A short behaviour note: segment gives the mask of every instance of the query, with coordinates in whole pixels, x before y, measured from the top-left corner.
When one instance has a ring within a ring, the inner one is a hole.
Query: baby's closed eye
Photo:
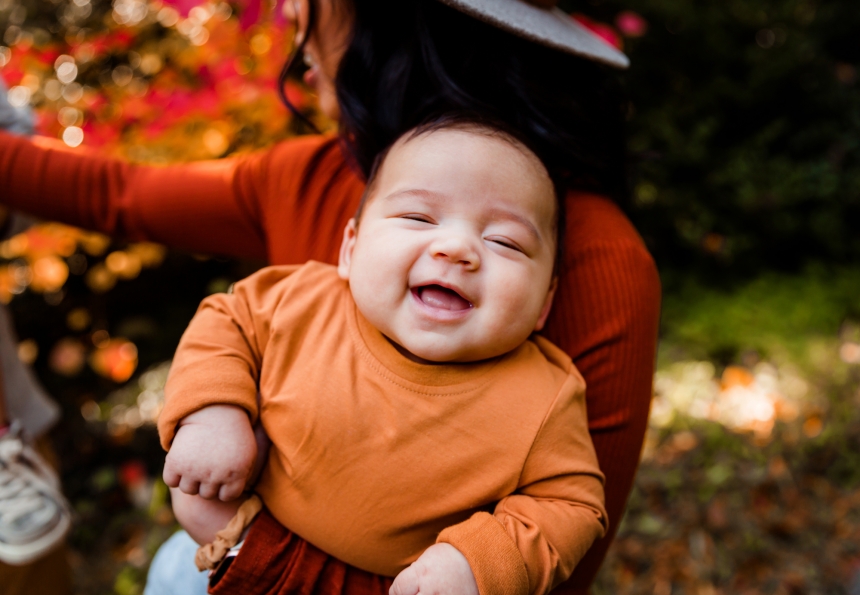
[[[415,213],[407,213],[409,214],[400,215],[399,218],[418,222],[423,223],[431,224],[435,224],[432,218],[427,215]]]
[[[487,236],[485,240],[501,246],[508,249],[523,253],[526,251],[515,242],[509,238],[498,236]]]

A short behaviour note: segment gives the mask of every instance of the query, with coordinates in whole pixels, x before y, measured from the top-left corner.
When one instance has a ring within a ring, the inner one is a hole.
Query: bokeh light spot
[[[77,126],[70,126],[63,131],[62,139],[66,145],[73,148],[79,146],[83,143],[84,137],[83,129]]]
[[[88,327],[91,324],[92,320],[90,313],[86,308],[75,308],[69,312],[66,318],[67,326],[74,331],[82,331]]]
[[[52,349],[49,355],[49,366],[54,372],[67,377],[72,377],[78,375],[84,367],[86,350],[83,344],[77,339],[66,337],[58,341]]]
[[[31,339],[26,339],[18,344],[17,354],[19,359],[24,363],[28,365],[32,365],[38,357],[39,351],[39,347],[35,340]]]

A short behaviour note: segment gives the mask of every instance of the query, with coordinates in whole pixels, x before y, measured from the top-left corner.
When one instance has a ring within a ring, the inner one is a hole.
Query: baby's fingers
[[[234,500],[240,497],[244,493],[245,482],[230,482],[232,483],[225,484],[221,486],[217,496],[219,500],[226,502]]]
[[[217,497],[221,488],[221,485],[217,483],[206,482],[199,485],[198,494],[201,498],[209,500],[214,499]]]
[[[389,591],[389,595],[417,595],[420,591],[418,574],[413,566],[409,566],[397,575]]]
[[[198,481],[194,480],[187,476],[183,476],[180,481],[178,486],[180,490],[184,493],[191,495],[197,495],[199,491],[199,487],[200,485]]]
[[[180,474],[176,473],[169,464],[165,466],[163,472],[163,479],[166,485],[172,488],[175,488],[179,486],[181,478]]]

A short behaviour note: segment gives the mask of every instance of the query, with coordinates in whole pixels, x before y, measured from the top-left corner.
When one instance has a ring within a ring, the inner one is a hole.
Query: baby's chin
[[[415,362],[430,365],[461,364],[474,363],[495,358],[505,354],[512,349],[504,349],[504,350],[488,348],[480,349],[459,344],[453,345],[448,342],[430,342],[424,343],[417,341],[399,341],[389,337],[389,341],[396,347],[398,351],[408,359]]]

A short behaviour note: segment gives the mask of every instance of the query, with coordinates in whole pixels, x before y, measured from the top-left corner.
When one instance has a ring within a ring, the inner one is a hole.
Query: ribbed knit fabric
[[[559,290],[544,335],[570,355],[586,381],[589,428],[601,468],[606,475],[606,503],[610,524],[608,534],[593,545],[570,579],[555,590],[566,595],[586,594],[618,528],[637,468],[649,411],[660,303],[660,286],[653,262],[627,219],[622,216],[615,205],[601,197],[589,195],[573,195],[567,200],[568,215],[566,265],[570,274],[562,275]]]
[[[0,133],[0,202],[45,218],[138,240],[158,241],[175,248],[242,257],[267,258],[271,264],[296,264],[312,259],[335,263],[345,223],[355,211],[365,185],[348,167],[336,138],[306,137],[284,142],[258,154],[215,162],[164,167],[134,166],[79,151],[57,150],[61,144],[44,139],[34,142]],[[639,459],[650,402],[660,304],[660,284],[654,263],[638,234],[617,206],[604,197],[573,193],[568,196],[567,262],[545,335],[569,355],[586,380],[589,427],[605,481],[610,532],[592,548],[560,592],[585,594],[597,571],[621,517]]]
[[[264,508],[252,525],[238,556],[214,588],[208,591],[213,595],[388,595],[392,579],[363,571],[333,558],[280,525]]]

